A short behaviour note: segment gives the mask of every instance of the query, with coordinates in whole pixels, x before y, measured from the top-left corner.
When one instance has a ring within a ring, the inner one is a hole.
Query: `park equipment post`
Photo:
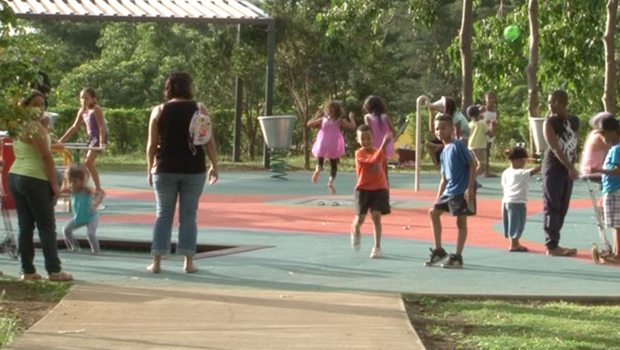
[[[291,147],[295,121],[297,117],[293,115],[284,115],[282,116],[266,116],[258,117],[264,138],[265,145],[270,151],[272,164],[271,165],[272,178],[286,179],[286,171],[288,168],[286,161],[288,154],[288,149]]]

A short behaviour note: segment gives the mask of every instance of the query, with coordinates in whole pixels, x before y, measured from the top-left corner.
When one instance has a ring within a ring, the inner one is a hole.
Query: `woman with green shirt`
[[[51,143],[50,136],[39,120],[30,122],[25,133],[18,138],[13,140],[15,159],[8,174],[8,183],[10,192],[16,205],[18,220],[18,248],[21,266],[22,280],[38,280],[42,278],[37,272],[33,262],[35,254],[33,238],[35,226],[37,227],[45,262],[45,266],[50,281],[69,281],[73,279],[72,275],[62,271],[57,246],[56,224],[54,210],[55,200],[61,195],[57,180],[57,175],[50,147]],[[21,104],[23,108],[44,106],[44,97],[39,91],[33,91]]]

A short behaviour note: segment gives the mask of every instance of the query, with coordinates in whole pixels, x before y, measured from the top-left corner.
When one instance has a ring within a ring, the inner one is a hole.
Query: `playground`
[[[354,174],[344,173],[339,176],[339,195],[329,196],[324,186],[312,185],[306,173],[288,173],[287,180],[273,179],[268,172],[223,173],[216,185],[205,189],[198,213],[198,244],[225,247],[221,250],[203,253],[197,261],[200,271],[196,276],[183,275],[181,262],[172,258],[164,261],[162,275],[152,275],[145,272],[150,253],[133,253],[105,250],[97,256],[85,251],[80,253],[60,253],[63,264],[79,282],[140,286],[163,286],[170,285],[207,288],[226,288],[316,291],[390,292],[442,295],[522,296],[564,298],[589,298],[620,297],[618,267],[594,264],[589,256],[590,244],[599,240],[591,204],[585,184],[576,183],[571,207],[562,235],[563,245],[579,248],[579,254],[572,259],[545,256],[539,182],[532,178],[527,227],[523,237],[530,253],[509,253],[501,229],[501,189],[497,178],[483,179],[478,201],[478,215],[470,221],[468,242],[464,255],[465,264],[462,271],[452,271],[436,267],[431,268],[422,266],[428,255],[432,235],[427,213],[436,196],[437,174],[421,174],[421,192],[414,193],[412,174],[394,174],[390,175],[393,212],[384,219],[384,258],[369,259],[372,237],[370,223],[363,226],[362,251],[356,252],[350,248],[349,230],[353,215],[353,198]],[[102,240],[150,241],[154,215],[154,196],[142,173],[104,174],[103,179],[109,187],[98,235]],[[456,237],[456,228],[450,217],[444,217],[446,247],[452,250]],[[6,275],[19,275],[17,262],[4,255],[2,269]],[[58,226],[70,218],[68,213],[58,213]]]

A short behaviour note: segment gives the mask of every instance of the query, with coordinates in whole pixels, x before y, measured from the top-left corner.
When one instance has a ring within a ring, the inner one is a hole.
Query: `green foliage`
[[[104,117],[108,131],[109,143],[109,151],[113,154],[129,154],[137,152],[142,154],[145,150],[148,139],[148,128],[151,111],[151,108],[113,109],[104,108]],[[234,112],[231,110],[210,110],[212,119],[216,144],[219,152],[231,152],[232,125],[229,121],[233,119]],[[53,127],[52,133],[58,138],[73,124],[77,116],[78,107],[57,107],[52,110],[59,115]],[[85,128],[74,137],[73,142],[87,142],[87,137]]]
[[[43,79],[38,73],[29,60],[24,60],[13,56],[9,53],[11,48],[15,45],[14,34],[21,31],[11,9],[4,0],[0,0],[0,130],[8,130],[10,137],[14,138],[25,132],[29,132],[29,123],[40,116],[41,111],[37,109],[27,108],[22,108],[19,102],[30,92],[30,84],[34,82],[39,82]]]

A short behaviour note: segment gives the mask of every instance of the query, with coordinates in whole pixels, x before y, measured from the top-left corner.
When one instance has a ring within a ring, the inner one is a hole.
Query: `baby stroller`
[[[598,205],[593,183],[600,183],[601,179],[601,174],[591,174],[582,176],[580,178],[586,182],[592,203],[593,208],[595,213],[595,217],[601,242],[600,251],[598,245],[594,242],[592,243],[591,256],[594,262],[598,264],[605,261],[608,256],[612,255],[612,248],[606,236],[605,227],[603,208]]]
[[[8,206],[8,202],[7,197],[3,190],[0,187],[0,203],[5,232],[5,236],[0,243],[0,253],[6,253],[10,257],[14,259],[18,259],[18,251],[15,238],[13,231],[10,212]]]

